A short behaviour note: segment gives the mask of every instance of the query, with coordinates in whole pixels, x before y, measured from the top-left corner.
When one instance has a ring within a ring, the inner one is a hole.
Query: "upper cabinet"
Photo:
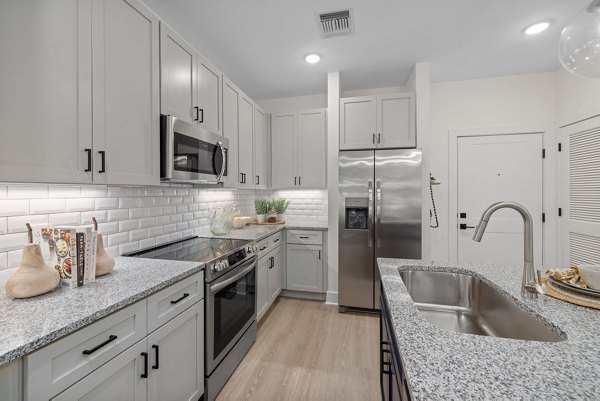
[[[165,23],[161,23],[160,34],[160,44],[161,54],[160,58],[161,72],[161,114],[174,116],[189,123],[196,124],[214,133],[222,134],[221,119],[221,103],[222,92],[221,85],[222,75],[220,71],[200,54],[188,43]]]
[[[256,189],[268,189],[268,132],[268,115],[260,107],[255,104],[254,111],[254,170]]]
[[[121,184],[143,185],[159,183],[159,172],[157,162],[159,141],[159,75],[158,18],[138,0],[106,0],[52,1],[34,0],[23,2],[4,2],[0,14],[0,25],[5,34],[0,35],[1,68],[0,81],[0,117],[3,121],[0,138],[11,145],[0,148],[0,181]]]
[[[159,106],[159,22],[157,16],[137,0],[106,0],[92,2],[93,115],[94,183],[152,185],[159,181]]]
[[[394,94],[345,98],[340,99],[340,150],[387,148],[411,148],[416,147],[416,129],[415,94],[411,92]]]
[[[273,188],[326,188],[326,109],[315,109],[305,111],[286,113],[279,113],[271,115],[271,149],[272,169],[271,182]]]
[[[238,149],[239,171],[243,176],[243,180],[240,184],[240,188],[247,189],[252,189],[255,187],[254,166],[254,102],[248,97],[243,92],[239,99],[239,120]]]

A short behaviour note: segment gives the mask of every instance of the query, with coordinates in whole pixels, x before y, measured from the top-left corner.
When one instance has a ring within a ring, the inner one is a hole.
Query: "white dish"
[[[236,217],[232,220],[232,224],[233,228],[237,229],[241,229],[245,227],[246,223],[249,221],[249,217],[246,217],[242,216],[240,217]]]
[[[595,290],[600,290],[600,265],[579,265],[578,268],[581,277],[589,287]]]

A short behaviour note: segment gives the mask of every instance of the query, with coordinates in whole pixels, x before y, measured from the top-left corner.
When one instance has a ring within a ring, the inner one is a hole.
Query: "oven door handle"
[[[217,178],[217,182],[220,182],[223,176],[227,162],[226,158],[227,158],[224,147],[223,146],[221,141],[220,141],[218,142],[217,143],[217,147],[220,148],[222,156],[222,163],[221,170]]]
[[[242,277],[246,275],[251,271],[255,269],[256,264],[256,260],[254,260],[250,266],[246,268],[242,271],[234,276],[224,281],[211,286],[210,285],[210,290],[211,294],[213,294],[221,290]]]

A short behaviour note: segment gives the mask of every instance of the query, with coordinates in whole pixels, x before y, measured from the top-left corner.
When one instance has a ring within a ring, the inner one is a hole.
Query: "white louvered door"
[[[562,254],[561,261],[563,267],[574,264],[600,264],[600,116],[583,121],[561,128],[562,146],[562,206],[563,210],[562,233]]]

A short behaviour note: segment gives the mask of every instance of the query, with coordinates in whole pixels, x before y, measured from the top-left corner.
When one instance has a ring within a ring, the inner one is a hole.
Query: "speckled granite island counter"
[[[427,400],[520,399],[535,400],[600,399],[600,311],[576,306],[542,295],[536,302],[521,298],[520,291],[522,272],[522,266],[464,265],[441,263],[429,263],[413,260],[389,259],[379,259],[378,264],[405,375],[413,400]],[[402,270],[424,270],[463,273],[478,276],[512,299],[524,309],[533,314],[556,332],[567,336],[566,340],[561,342],[538,342],[462,334],[441,329],[425,320],[415,306],[399,274]]]
[[[197,263],[120,257],[116,259],[115,269],[112,273],[99,278],[93,283],[87,286],[73,289],[60,287],[46,294],[28,299],[14,300],[7,297],[3,288],[0,292],[0,366],[34,351],[93,322],[202,270],[205,266]]]

